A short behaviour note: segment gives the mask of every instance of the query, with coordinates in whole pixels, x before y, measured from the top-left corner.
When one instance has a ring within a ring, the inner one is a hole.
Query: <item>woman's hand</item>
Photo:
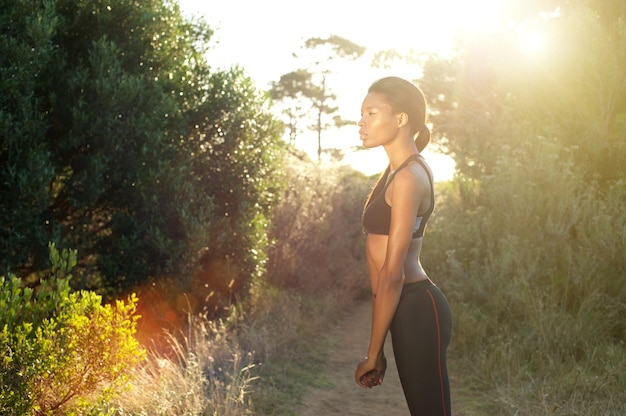
[[[370,388],[382,384],[387,367],[387,363],[385,355],[381,353],[375,361],[372,361],[367,357],[360,361],[355,372],[355,380],[362,388]]]

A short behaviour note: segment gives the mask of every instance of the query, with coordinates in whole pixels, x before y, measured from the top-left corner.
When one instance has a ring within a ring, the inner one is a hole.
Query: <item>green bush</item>
[[[91,411],[107,401],[125,385],[131,369],[143,359],[145,353],[134,337],[136,322],[139,317],[135,313],[137,298],[132,295],[128,300],[104,305],[100,296],[90,291],[71,292],[69,282],[72,277],[69,273],[76,263],[76,251],[66,250],[58,251],[53,243],[49,247],[52,266],[48,277],[42,279],[37,289],[25,288],[21,279],[13,275],[0,277],[0,347],[3,357],[0,363],[0,413],[6,415],[23,415],[31,412],[43,415],[63,413],[73,414],[79,411]]]

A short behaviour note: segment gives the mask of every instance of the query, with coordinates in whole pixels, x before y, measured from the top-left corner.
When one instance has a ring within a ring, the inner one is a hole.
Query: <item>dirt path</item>
[[[409,414],[401,388],[391,347],[390,337],[388,337],[385,347],[385,353],[388,360],[388,369],[382,386],[369,389],[360,388],[354,381],[353,376],[357,361],[365,354],[369,340],[370,328],[370,305],[368,301],[355,306],[353,310],[344,318],[335,330],[333,334],[336,340],[336,349],[330,353],[326,368],[326,376],[333,386],[313,389],[303,398],[303,405],[297,415],[304,416],[334,415],[349,416],[360,416],[367,414],[390,416],[405,416]],[[452,411],[455,416],[464,416],[455,406],[453,390],[452,403]]]

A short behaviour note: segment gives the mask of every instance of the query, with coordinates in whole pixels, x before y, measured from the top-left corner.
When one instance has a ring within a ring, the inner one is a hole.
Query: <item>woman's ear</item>
[[[398,128],[400,128],[406,126],[408,123],[408,114],[404,112],[399,112],[398,115],[397,120],[398,118]]]

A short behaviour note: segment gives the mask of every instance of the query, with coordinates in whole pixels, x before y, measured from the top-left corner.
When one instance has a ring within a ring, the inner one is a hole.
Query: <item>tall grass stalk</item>
[[[166,352],[152,351],[146,365],[137,371],[131,390],[117,401],[115,406],[117,415],[178,415],[229,416],[253,414],[249,391],[255,378],[252,374],[253,365],[251,355],[240,353],[227,334],[225,327],[215,322],[208,321],[200,317],[190,317],[188,334],[183,337],[168,335],[170,350]]]

